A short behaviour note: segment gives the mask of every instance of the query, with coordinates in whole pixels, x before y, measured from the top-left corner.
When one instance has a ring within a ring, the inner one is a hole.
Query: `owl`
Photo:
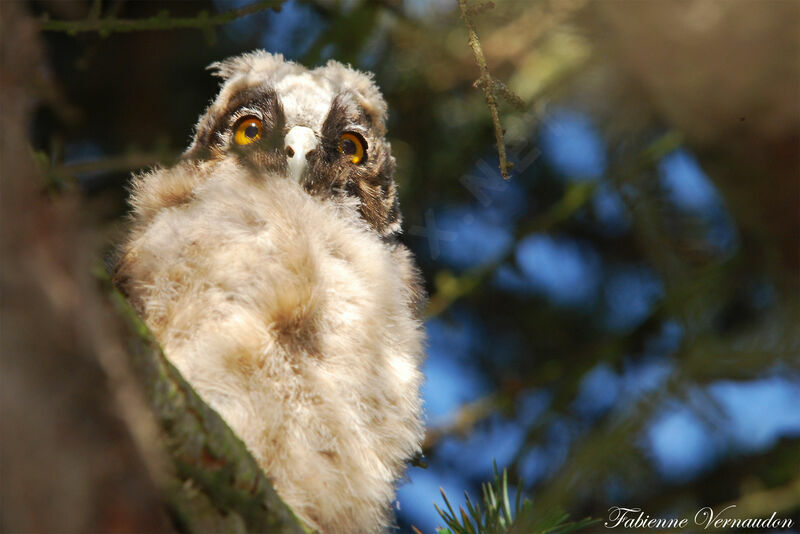
[[[260,50],[210,65],[222,82],[220,92],[200,118],[191,144],[177,164],[135,176],[131,186],[131,229],[119,251],[114,279],[142,316],[172,362],[205,401],[218,412],[249,449],[284,500],[307,525],[325,534],[381,532],[391,524],[394,487],[408,459],[419,451],[423,433],[420,393],[424,335],[419,316],[424,297],[418,271],[408,250],[398,240],[401,222],[390,144],[385,138],[386,104],[371,76],[333,61],[312,70]]]

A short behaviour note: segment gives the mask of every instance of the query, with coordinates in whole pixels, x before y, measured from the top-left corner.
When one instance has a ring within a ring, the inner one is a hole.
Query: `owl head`
[[[393,175],[395,166],[389,143],[385,138],[386,103],[369,75],[333,61],[313,70],[284,59],[282,55],[257,51],[212,64],[209,68],[223,80],[219,94],[199,120],[192,143],[184,155],[191,160],[212,160],[233,158],[253,171],[255,176],[281,175],[300,184],[309,194],[358,203],[361,216],[381,236],[390,236],[400,229],[400,214]]]

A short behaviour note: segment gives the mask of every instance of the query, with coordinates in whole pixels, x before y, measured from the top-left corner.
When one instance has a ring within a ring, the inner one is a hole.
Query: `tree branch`
[[[126,19],[118,19],[112,16],[101,18],[95,9],[92,16],[84,20],[69,21],[61,20],[51,20],[46,13],[39,21],[39,26],[41,31],[55,31],[66,32],[72,35],[85,32],[96,32],[103,36],[107,35],[113,32],[124,32],[148,30],[199,29],[209,32],[216,26],[224,25],[237,19],[268,9],[279,9],[285,0],[262,0],[252,4],[213,15],[209,15],[206,10],[199,12],[197,16],[188,18],[174,18],[169,16],[168,12],[164,11],[153,17],[136,20]]]
[[[77,184],[79,176],[83,174],[129,172],[151,167],[157,164],[167,165],[176,162],[182,152],[165,149],[148,152],[131,151],[118,155],[89,160],[66,163],[55,163],[50,156],[43,151],[35,151],[31,150],[40,172],[44,178],[48,188],[58,191],[72,190]]]
[[[161,485],[167,489],[166,499],[175,519],[187,532],[266,532],[286,534],[302,534],[306,532],[292,512],[281,500],[252,456],[216,412],[206,405],[166,358],[150,331],[121,293],[114,288],[108,275],[101,266],[95,271],[113,308],[127,328],[129,353],[146,395],[163,432],[165,446],[174,463],[175,475]]]

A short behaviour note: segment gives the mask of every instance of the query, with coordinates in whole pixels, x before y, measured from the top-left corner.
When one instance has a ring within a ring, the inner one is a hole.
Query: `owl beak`
[[[301,182],[304,173],[307,167],[307,156],[318,146],[318,141],[312,129],[302,126],[295,126],[290,129],[285,138],[285,149],[288,159],[288,168],[290,176],[297,182]]]

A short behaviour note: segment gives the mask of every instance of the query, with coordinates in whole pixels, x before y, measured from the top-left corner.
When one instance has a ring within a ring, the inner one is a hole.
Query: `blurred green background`
[[[421,265],[431,298],[426,324],[429,338],[425,394],[428,430],[425,446],[427,468],[411,467],[395,504],[401,532],[413,524],[427,534],[441,523],[431,503],[441,502],[440,485],[455,503],[490,477],[493,459],[523,485],[538,512],[560,507],[575,517],[607,518],[609,506],[640,507],[651,516],[692,517],[702,507],[737,506],[734,516],[800,518],[800,3],[791,0],[669,1],[498,0],[494,8],[472,16],[492,74],[523,100],[521,109],[500,100],[501,121],[514,170],[508,182],[500,177],[491,119],[482,93],[472,85],[479,74],[455,0],[289,1],[278,11],[266,9],[208,31],[185,29],[100,33],[41,32],[47,65],[39,73],[44,91],[30,126],[30,141],[52,194],[77,195],[83,215],[102,232],[107,245],[119,239],[130,172],[176,159],[188,144],[195,120],[216,92],[216,81],[203,68],[213,61],[260,47],[311,66],[335,59],[373,73],[390,106],[389,135],[397,162],[406,241]],[[31,1],[26,7],[35,18],[72,21],[111,16],[123,19],[211,15],[251,4],[245,1],[145,2],[105,1]]]

